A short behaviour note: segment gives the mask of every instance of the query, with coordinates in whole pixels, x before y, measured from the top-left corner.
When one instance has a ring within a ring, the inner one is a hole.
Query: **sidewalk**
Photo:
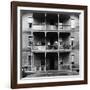
[[[64,76],[75,75],[79,75],[79,73],[75,71],[70,72],[72,71],[59,71],[53,70],[51,71],[45,71],[47,72],[43,71],[40,71],[33,73],[28,72],[26,77],[40,77],[53,76]]]

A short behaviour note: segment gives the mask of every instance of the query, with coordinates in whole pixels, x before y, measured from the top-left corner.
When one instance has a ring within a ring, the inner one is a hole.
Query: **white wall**
[[[10,1],[12,0],[0,0],[0,90],[10,90],[10,64],[11,66],[10,59],[10,17],[11,19],[10,14]],[[20,1],[24,1],[43,2],[54,3],[69,4],[75,4],[88,5],[88,13],[89,15],[87,16],[90,16],[90,0],[18,0]],[[49,89],[56,90],[54,89],[61,90],[59,89],[64,90],[73,90],[71,89],[76,90],[90,90],[90,70],[89,71],[88,69],[89,83],[88,85],[78,85],[68,86],[54,87],[38,88],[34,88],[31,90],[51,90]],[[88,20],[90,24],[90,17],[88,17]],[[89,47],[90,45],[90,41],[89,41],[88,45]],[[90,60],[89,59],[88,64],[90,64]],[[90,69],[90,65],[88,65],[88,68]],[[90,33],[90,31],[88,31],[88,33],[89,35]],[[90,29],[90,27],[88,24],[89,28],[88,30]],[[88,38],[90,38],[90,36],[88,35]],[[88,58],[90,59],[90,55]],[[88,49],[88,50],[90,49],[90,47]],[[90,53],[90,51],[89,51],[88,52]],[[24,90],[26,89],[21,89]],[[29,90],[28,88],[27,90]]]

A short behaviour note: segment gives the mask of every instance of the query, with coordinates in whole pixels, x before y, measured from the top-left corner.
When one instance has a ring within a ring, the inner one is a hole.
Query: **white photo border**
[[[18,84],[33,83],[37,83],[52,82],[56,82],[71,81],[84,80],[84,10],[78,10],[74,9],[76,10],[70,9],[58,9],[46,8],[42,8],[28,7],[22,7],[18,6],[17,9],[17,82]],[[20,64],[21,66],[20,62],[21,64],[20,57],[20,43],[21,45],[20,40],[20,33],[21,35],[20,28],[20,10],[33,10],[37,11],[35,10],[42,11],[51,11],[66,12],[71,12],[80,13],[80,17],[79,24],[80,24],[79,27],[80,25],[79,30],[79,36],[80,34],[79,38],[80,46],[79,53],[79,57],[80,71],[80,75],[63,76],[58,76],[44,77],[37,77],[31,78],[33,77],[29,78],[22,78],[21,80],[20,75]]]

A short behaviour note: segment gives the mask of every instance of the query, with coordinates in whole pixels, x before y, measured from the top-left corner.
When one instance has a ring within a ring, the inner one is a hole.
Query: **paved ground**
[[[75,71],[71,72],[72,71],[56,71],[52,70],[54,71],[45,71],[47,72],[43,71],[40,71],[33,73],[28,72],[26,77],[39,77],[52,76],[63,76],[74,75],[78,75],[79,73]]]

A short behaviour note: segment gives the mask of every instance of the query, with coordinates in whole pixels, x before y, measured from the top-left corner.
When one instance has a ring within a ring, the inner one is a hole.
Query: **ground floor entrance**
[[[41,71],[54,70],[58,70],[58,53],[49,53],[51,52],[47,53],[46,52],[46,56],[45,53],[34,53],[34,63],[35,71]]]
[[[46,70],[58,70],[58,54],[56,53],[47,53],[46,56]]]

